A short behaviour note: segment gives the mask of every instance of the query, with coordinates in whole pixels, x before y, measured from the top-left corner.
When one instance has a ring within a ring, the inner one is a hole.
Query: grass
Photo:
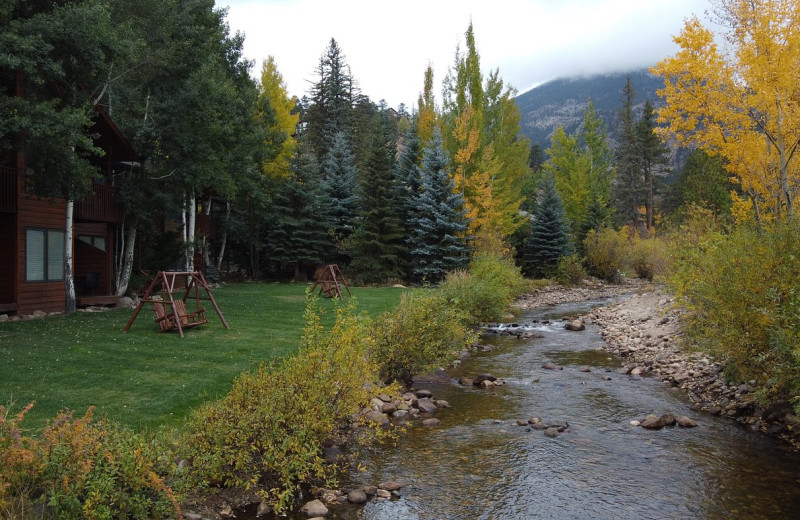
[[[121,332],[133,313],[129,309],[51,317],[37,320],[0,323],[0,403],[17,410],[32,400],[36,403],[23,424],[29,428],[40,429],[61,410],[67,408],[81,414],[93,404],[97,413],[140,431],[152,430],[160,426],[179,426],[194,408],[206,401],[217,399],[228,392],[235,377],[262,362],[281,358],[297,351],[302,335],[306,284],[243,283],[227,285],[214,291],[214,296],[232,329],[226,330],[209,304],[209,323],[186,331],[183,340],[175,333],[159,333],[150,308],[146,305],[128,333]],[[376,316],[396,306],[404,290],[395,288],[353,288],[359,309]],[[325,300],[324,306],[332,308],[333,302]]]

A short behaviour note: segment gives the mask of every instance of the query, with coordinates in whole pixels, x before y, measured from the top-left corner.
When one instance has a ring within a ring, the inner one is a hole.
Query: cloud
[[[484,74],[499,67],[501,77],[522,92],[542,82],[558,77],[627,70],[653,65],[675,51],[672,36],[679,32],[685,19],[706,9],[709,0],[577,0],[557,1],[415,0],[393,1],[343,0],[218,0],[219,7],[229,6],[228,19],[232,31],[245,32],[245,56],[256,61],[256,74],[266,56],[273,55],[291,94],[301,97],[308,92],[321,56],[332,38],[336,39],[363,93],[375,101],[384,99],[392,106],[414,104],[422,88],[425,69],[429,63],[433,64],[438,99],[440,85],[454,59],[456,47],[464,48],[464,33],[472,20]]]

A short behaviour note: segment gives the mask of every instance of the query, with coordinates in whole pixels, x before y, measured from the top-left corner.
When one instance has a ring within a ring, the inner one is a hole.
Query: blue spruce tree
[[[327,200],[333,242],[338,250],[333,260],[341,264],[348,264],[350,259],[348,240],[354,231],[356,224],[359,198],[357,192],[357,170],[354,157],[349,146],[346,134],[340,131],[336,133],[322,166],[324,180],[322,184],[323,192]]]
[[[430,145],[423,150],[422,166],[419,170],[420,188],[413,200],[414,214],[409,220],[411,231],[409,240],[411,260],[412,279],[416,282],[430,283],[435,284],[442,280],[448,271],[466,267],[469,261],[469,248],[465,234],[468,223],[462,195],[454,192],[454,183],[447,171],[448,158],[443,149],[441,134],[437,127]]]
[[[559,259],[571,253],[570,233],[562,200],[558,192],[552,175],[548,175],[543,182],[539,202],[536,207],[533,217],[530,234],[526,239],[523,258],[523,270],[528,276],[539,277],[544,276],[558,264]]]

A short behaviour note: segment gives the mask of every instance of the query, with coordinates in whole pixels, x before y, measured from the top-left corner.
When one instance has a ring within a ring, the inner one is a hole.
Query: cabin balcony
[[[118,203],[117,191],[114,186],[93,183],[92,188],[92,193],[82,200],[75,203],[75,218],[85,221],[91,221],[111,223],[121,223],[123,219],[123,215],[122,210]]]
[[[17,169],[0,165],[0,212],[13,213],[17,213]]]

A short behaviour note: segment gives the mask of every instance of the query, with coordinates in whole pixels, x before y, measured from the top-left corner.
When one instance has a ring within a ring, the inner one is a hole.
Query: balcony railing
[[[17,170],[9,167],[0,166],[0,212],[16,213],[17,209]]]
[[[116,187],[99,184],[93,184],[92,189],[92,193],[82,200],[75,204],[75,217],[82,220],[88,220],[113,223],[120,223],[122,220],[122,211],[117,202],[117,192]]]

